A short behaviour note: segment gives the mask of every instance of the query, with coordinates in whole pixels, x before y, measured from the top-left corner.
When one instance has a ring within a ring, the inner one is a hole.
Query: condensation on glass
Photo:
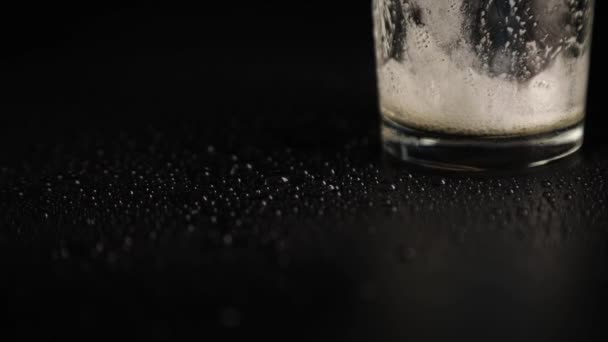
[[[527,147],[528,164],[540,163],[571,153],[582,144],[582,122],[585,115],[593,10],[593,0],[373,0],[379,97],[385,128],[383,133],[388,151],[407,159],[418,152],[420,160],[436,158],[441,163],[439,147],[454,151],[456,146],[469,146],[469,154],[461,157],[484,165],[484,151],[493,153],[495,148],[509,152],[508,146]],[[564,150],[540,151],[539,143],[551,138],[553,145],[559,145],[556,139],[565,143]],[[424,138],[435,139],[433,150],[423,151]],[[508,159],[504,161],[495,165],[508,165]]]

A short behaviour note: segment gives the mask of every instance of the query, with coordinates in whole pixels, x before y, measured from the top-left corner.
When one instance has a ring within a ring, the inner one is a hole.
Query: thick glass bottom
[[[453,135],[421,131],[404,126],[384,117],[382,123],[382,133],[384,148],[387,153],[404,161],[430,167],[455,170],[472,171],[516,169],[528,168],[543,165],[555,160],[563,158],[575,152],[582,146],[584,134],[584,124],[582,123],[552,132],[528,136],[504,137],[476,137]]]

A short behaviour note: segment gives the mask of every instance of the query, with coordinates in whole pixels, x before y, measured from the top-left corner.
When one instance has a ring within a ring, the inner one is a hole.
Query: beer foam
[[[402,61],[390,59],[380,66],[378,74],[381,106],[384,115],[397,122],[414,128],[455,134],[500,136],[540,133],[578,123],[583,118],[585,109],[589,56],[588,50],[577,58],[564,56],[561,52],[539,73],[525,81],[514,80],[504,75],[492,75],[479,68],[479,60],[473,47],[458,38],[463,21],[462,14],[457,13],[463,0],[429,1],[423,6],[425,10],[425,25],[407,25],[406,45],[407,50]]]

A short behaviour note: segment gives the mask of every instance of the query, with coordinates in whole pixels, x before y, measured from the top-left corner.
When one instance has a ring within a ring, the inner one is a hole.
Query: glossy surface
[[[578,156],[527,174],[469,175],[431,172],[395,164],[381,154],[371,37],[363,43],[305,41],[276,51],[258,41],[254,47],[261,58],[244,62],[234,53],[217,59],[202,49],[171,48],[173,39],[160,40],[161,48],[130,46],[130,39],[146,40],[156,20],[117,43],[100,40],[94,47],[31,54],[6,72],[11,86],[5,112],[13,113],[2,125],[0,176],[0,260],[5,310],[10,310],[9,324],[23,335],[124,336],[153,340],[177,337],[244,334],[304,340],[319,337],[347,340],[391,340],[466,337],[490,340],[542,340],[576,337],[581,341],[605,332],[603,321],[607,299],[608,150],[596,134]],[[181,32],[200,21],[181,18],[173,22]],[[113,22],[129,27],[132,17],[117,16]],[[341,63],[344,55],[359,56],[352,64]]]

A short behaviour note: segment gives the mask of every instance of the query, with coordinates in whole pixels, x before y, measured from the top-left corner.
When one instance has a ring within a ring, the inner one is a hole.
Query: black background
[[[598,0],[585,150],[561,164],[522,175],[478,176],[445,174],[394,165],[380,156],[370,5],[367,1],[244,2],[228,1],[218,4],[181,5],[148,3],[130,6],[104,4],[13,4],[2,10],[2,114],[0,118],[1,206],[0,252],[8,327],[20,334],[93,339],[120,335],[144,339],[231,336],[242,332],[289,339],[327,338],[351,340],[478,338],[486,340],[552,340],[605,335],[607,194],[608,162],[602,89],[605,53],[602,47],[604,4]],[[199,217],[186,216],[203,196],[216,199],[232,196],[234,187],[242,194],[217,207],[202,205]],[[148,188],[164,196],[160,201],[148,199]],[[242,197],[258,189],[263,193],[253,201]],[[340,193],[326,190],[330,182],[340,185]],[[258,208],[261,198],[269,202],[267,209]],[[238,170],[253,164],[253,174]],[[235,237],[227,248],[225,236]],[[318,177],[311,181],[303,170]]]
[[[82,79],[83,65],[114,61],[120,66],[130,63],[158,63],[163,66],[185,69],[187,65],[206,74],[207,78],[198,84],[198,90],[208,91],[214,98],[228,96],[220,86],[228,82],[244,83],[243,77],[264,77],[250,72],[280,73],[286,85],[301,81],[295,74],[308,74],[309,79],[315,77],[314,72],[305,71],[317,64],[332,64],[333,72],[347,83],[369,76],[369,67],[373,62],[370,2],[333,1],[328,3],[314,1],[298,4],[287,4],[275,1],[260,3],[236,1],[210,4],[203,6],[148,3],[128,6],[101,4],[48,4],[37,6],[11,4],[2,12],[3,40],[8,77],[7,83],[16,93],[9,92],[7,97],[26,96],[27,91],[38,90],[53,98],[47,87],[77,87],[75,83]],[[593,41],[599,42],[594,50],[589,101],[588,138],[601,139],[601,127],[605,117],[599,113],[602,105],[600,90],[605,68],[600,61],[606,57],[601,46],[603,5],[599,2]],[[170,59],[136,61],[138,56],[175,56],[182,53],[192,60],[174,64]],[[37,74],[40,70],[16,70],[19,66],[29,69],[34,65],[43,68],[57,62],[64,69],[43,75]],[[263,96],[265,102],[270,102],[276,91],[285,90],[282,86],[275,84]],[[236,69],[220,72],[212,66],[224,63],[236,65]],[[346,67],[359,68],[359,75],[347,74]],[[83,98],[71,98],[70,102],[85,102]],[[200,64],[193,64],[196,57]],[[23,72],[30,78],[25,80]]]

